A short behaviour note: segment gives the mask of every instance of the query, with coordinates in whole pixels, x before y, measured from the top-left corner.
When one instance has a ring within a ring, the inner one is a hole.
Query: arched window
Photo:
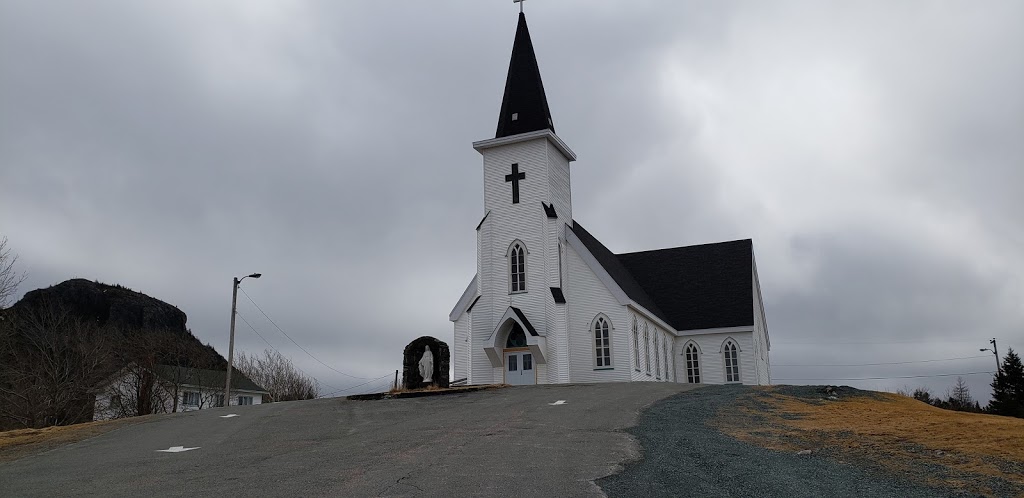
[[[669,343],[670,337],[665,335],[663,343],[663,350],[662,350],[664,362],[665,372],[665,377],[666,381],[671,381],[670,375],[671,371],[669,363],[669,355],[668,351],[670,346],[669,347]]]
[[[523,329],[518,322],[513,322],[512,328],[506,342],[506,348],[521,348],[527,346],[527,341],[525,333]]]
[[[651,373],[651,366],[650,343],[650,337],[648,324],[645,321],[644,328],[645,356],[646,372],[649,376]]]
[[[594,321],[592,330],[594,335],[595,353],[595,368],[608,368],[612,367],[611,345],[610,338],[610,328],[608,320],[604,316],[600,316]]]
[[[738,348],[735,342],[729,339],[724,343],[723,350],[723,355],[725,370],[726,382],[740,382],[740,378],[738,358]]]
[[[661,376],[661,357],[660,350],[661,346],[660,335],[657,329],[655,329],[654,340],[655,372],[656,378],[660,380]]]
[[[696,345],[691,343],[686,346],[685,353],[685,361],[687,380],[688,383],[701,383],[699,360],[699,351]]]
[[[635,370],[640,372],[640,362],[639,339],[639,332],[637,319],[634,316],[632,326],[634,349]]]
[[[511,246],[508,254],[509,262],[510,284],[510,293],[526,292],[526,257],[526,249],[524,244],[519,241],[514,241]]]

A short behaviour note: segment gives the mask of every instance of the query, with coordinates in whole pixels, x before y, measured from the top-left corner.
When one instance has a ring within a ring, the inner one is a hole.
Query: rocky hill
[[[46,288],[32,291],[10,308],[0,311],[0,430],[11,428],[37,428],[82,422],[93,419],[96,394],[108,386],[113,375],[125,367],[136,366],[147,372],[161,365],[189,368],[225,370],[228,362],[210,346],[203,344],[186,327],[186,315],[179,309],[165,302],[117,285],[109,285],[82,279],[74,279]],[[154,376],[145,374],[137,377],[136,408],[139,414],[151,413],[151,397],[137,394],[150,392]]]
[[[186,327],[187,315],[176,307],[163,301],[118,285],[110,285],[83,279],[71,279],[50,287],[31,291],[9,309],[2,311],[6,316],[37,316],[56,307],[78,320],[98,325],[109,334],[120,333],[128,340],[142,336],[159,336],[163,339],[178,343],[172,349],[180,351],[190,351],[191,358],[181,360],[187,363],[197,362],[205,368],[216,369],[226,368],[226,360],[210,346],[201,343]]]

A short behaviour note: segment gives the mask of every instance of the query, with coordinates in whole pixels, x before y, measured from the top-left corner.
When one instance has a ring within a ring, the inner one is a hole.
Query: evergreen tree
[[[991,385],[993,390],[993,398],[987,407],[990,412],[996,414],[1024,418],[1024,367],[1019,356],[1010,348],[1002,363],[1002,374],[997,373],[995,378]]]

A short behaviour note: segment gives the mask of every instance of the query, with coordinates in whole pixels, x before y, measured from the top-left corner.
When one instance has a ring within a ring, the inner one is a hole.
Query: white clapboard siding
[[[634,303],[621,304],[563,237],[567,225],[572,225],[570,161],[550,140],[542,136],[482,149],[484,176],[484,219],[477,233],[477,267],[479,299],[470,313],[463,313],[454,323],[453,357],[455,378],[467,377],[470,384],[498,383],[504,381],[504,367],[493,367],[484,349],[506,338],[491,336],[509,306],[518,307],[541,336],[545,337],[544,361],[536,361],[537,383],[640,381],[686,382],[684,347],[690,340],[699,345],[702,381],[706,383],[724,383],[723,341],[730,336],[739,347],[741,381],[745,384],[770,384],[769,346],[756,269],[753,265],[755,321],[750,328],[713,329],[690,335],[657,325],[662,322]],[[593,321],[602,313],[611,324],[612,369],[598,369],[595,364]],[[508,255],[511,244],[517,240],[526,247],[526,292],[511,293]],[[512,184],[504,180],[514,163],[526,177],[520,181],[519,202],[512,204]],[[550,292],[553,287],[561,288],[568,303],[556,304]],[[634,317],[639,325],[639,347],[634,351],[632,328]],[[553,204],[557,217],[549,219],[541,203]]]
[[[753,385],[757,384],[755,365],[752,353],[754,348],[752,331],[748,331],[700,334],[696,335],[685,335],[676,338],[676,374],[680,382],[686,382],[685,355],[685,346],[691,342],[696,343],[700,351],[699,362],[702,383],[709,384],[725,384],[724,356],[721,349],[728,338],[732,338],[739,347],[740,379],[743,384]]]
[[[549,183],[548,202],[554,205],[557,214],[561,223],[571,223],[572,218],[571,195],[570,164],[568,159],[550,141],[546,142],[549,168]]]
[[[628,334],[628,314],[625,307],[619,304],[609,291],[591,271],[576,252],[570,246],[565,252],[568,261],[570,280],[567,290],[566,298],[569,309],[569,328],[570,366],[569,381],[574,383],[624,381],[630,380],[631,365],[630,358],[631,353]],[[611,330],[613,365],[611,370],[595,370],[595,344],[591,325],[598,314],[605,314],[611,323]]]
[[[552,334],[552,323],[564,323],[564,305],[554,305],[549,288],[558,285],[558,222],[565,223],[562,216],[571,216],[569,200],[568,160],[543,137],[533,139],[481,150],[484,172],[484,212],[488,214],[478,233],[478,271],[481,297],[472,311],[467,370],[470,384],[479,384],[503,381],[503,369],[492,367],[484,351],[500,318],[510,305],[519,308],[538,332],[548,340],[547,361],[556,360],[556,368],[549,369],[538,362],[538,383],[565,381],[557,365],[564,363],[566,343],[562,325]],[[511,294],[510,289],[508,251],[515,240],[526,246],[526,292]],[[504,177],[511,173],[511,164],[518,164],[518,171],[527,175],[520,183],[519,202],[512,204],[512,186]],[[548,220],[541,202],[554,203],[559,220]]]
[[[668,348],[668,365],[672,364],[673,334],[664,328],[658,325],[646,311],[630,310],[627,331],[627,335],[630,354],[628,359],[631,367],[631,381],[657,381],[664,382],[673,380],[674,376],[669,373],[665,358],[664,348]],[[633,322],[636,318],[638,337],[634,353]],[[651,369],[649,375],[647,369],[647,360],[649,353]],[[645,337],[644,330],[646,324],[648,333]],[[645,348],[645,338],[649,346]]]
[[[754,334],[755,345],[756,347],[753,353],[758,375],[758,384],[765,385],[771,384],[770,371],[770,356],[769,354],[770,344],[768,340],[768,329],[764,313],[759,281],[757,273],[756,262],[752,262],[752,268],[755,327]]]
[[[463,313],[461,317],[455,321],[452,354],[453,380],[468,378],[468,370],[470,362],[469,354],[470,350],[470,342],[469,344],[471,325],[471,321],[470,314]]]

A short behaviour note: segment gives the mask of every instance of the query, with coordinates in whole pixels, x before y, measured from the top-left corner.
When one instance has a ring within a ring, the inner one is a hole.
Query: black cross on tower
[[[511,174],[505,176],[505,182],[512,182],[512,203],[514,204],[519,203],[519,181],[525,179],[525,172],[519,172],[518,165],[519,164],[515,163],[511,165]]]

